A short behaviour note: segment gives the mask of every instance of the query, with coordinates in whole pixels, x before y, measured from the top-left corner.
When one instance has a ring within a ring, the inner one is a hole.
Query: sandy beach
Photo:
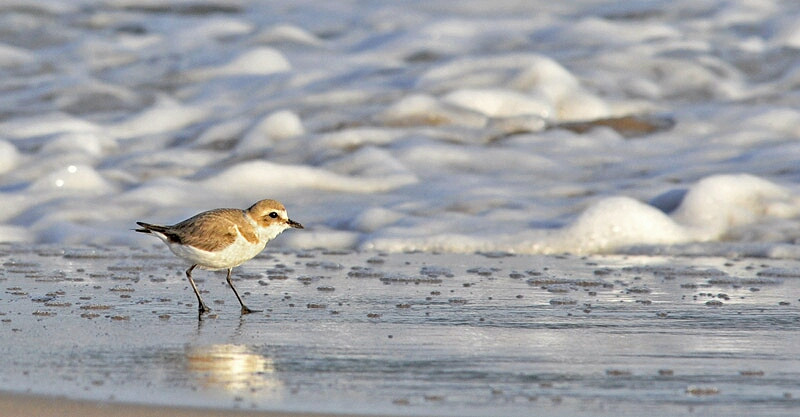
[[[789,415],[800,406],[800,363],[797,358],[800,262],[751,258],[626,256],[525,256],[497,253],[467,255],[411,253],[393,254],[340,251],[268,251],[234,272],[244,300],[264,312],[242,316],[222,274],[203,271],[195,276],[213,311],[198,319],[196,300],[183,274],[184,264],[156,246],[149,248],[2,245],[0,344],[7,365],[0,372],[0,412],[4,415],[247,415],[529,415],[534,408],[539,415],[679,415],[700,411],[721,415]]]

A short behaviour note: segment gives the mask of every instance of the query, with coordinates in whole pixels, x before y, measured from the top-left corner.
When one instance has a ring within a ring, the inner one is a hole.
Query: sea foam
[[[23,1],[0,5],[0,103],[0,241],[148,245],[153,241],[130,231],[138,220],[170,224],[212,207],[246,207],[261,198],[278,198],[307,229],[279,236],[273,246],[398,251],[557,253],[752,253],[761,256],[794,256],[800,175],[797,162],[800,113],[794,96],[800,71],[791,49],[797,44],[800,8],[788,3],[763,5],[744,0],[676,3],[666,10],[657,4],[532,2],[403,4],[367,2],[356,8],[337,3],[244,2],[228,5],[190,0],[166,6],[155,3],[47,0],[28,7]]]

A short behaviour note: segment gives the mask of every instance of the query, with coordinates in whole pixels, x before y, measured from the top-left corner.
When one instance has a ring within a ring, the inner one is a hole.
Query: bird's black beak
[[[290,219],[288,219],[287,224],[292,228],[300,229],[304,229],[304,227],[299,223]]]

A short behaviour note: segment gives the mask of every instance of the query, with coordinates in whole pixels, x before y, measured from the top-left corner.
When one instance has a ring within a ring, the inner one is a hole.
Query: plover
[[[288,228],[304,229],[301,224],[288,218],[285,207],[278,201],[266,199],[257,202],[246,210],[223,208],[203,212],[181,222],[170,226],[155,225],[142,222],[136,222],[141,228],[134,231],[154,235],[163,241],[175,255],[192,263],[186,271],[186,275],[197,297],[201,314],[210,311],[202,299],[192,277],[192,272],[196,267],[209,270],[227,269],[227,281],[240,303],[242,314],[260,311],[247,308],[234,287],[231,278],[232,269],[251,259],[261,252],[269,241]]]

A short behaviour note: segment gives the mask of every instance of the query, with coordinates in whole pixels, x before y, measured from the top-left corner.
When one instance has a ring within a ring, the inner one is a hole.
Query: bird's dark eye
[[[279,217],[277,212],[272,212],[269,214],[269,218],[270,217],[274,219],[275,219]]]

